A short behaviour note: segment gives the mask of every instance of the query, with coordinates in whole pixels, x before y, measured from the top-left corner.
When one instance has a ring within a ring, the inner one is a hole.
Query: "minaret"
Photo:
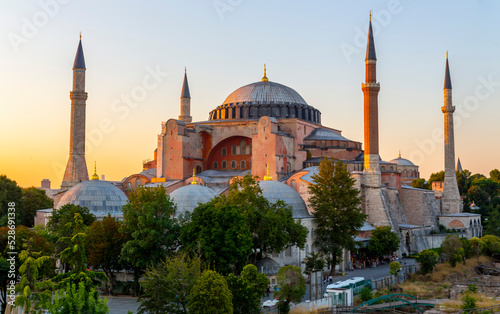
[[[179,119],[180,120],[184,122],[188,123],[192,122],[192,118],[190,114],[190,100],[191,100],[188,83],[186,69],[185,70],[184,80],[183,82],[181,94],[181,109]]]
[[[446,64],[444,86],[444,105],[441,109],[444,114],[444,128],[445,168],[445,176],[442,196],[441,200],[442,204],[442,214],[453,214],[461,212],[463,205],[459,193],[456,176],[455,167],[454,131],[453,114],[455,110],[455,106],[452,105],[452,87],[448,59],[448,53],[446,53]]]
[[[65,190],[83,181],[89,180],[85,156],[85,132],[86,104],[87,94],[85,91],[85,72],[86,70],[81,38],[80,34],[80,40],[74,62],[73,69],[73,89],[70,93],[71,105],[70,145],[69,158],[61,186],[61,190]]]
[[[371,19],[371,12],[370,14],[368,36],[365,62],[366,66],[365,75],[365,83],[362,84],[362,90],[364,94],[364,140],[365,144],[364,155],[364,170],[366,174],[373,174],[374,181],[369,184],[372,185],[380,185],[379,152],[378,129],[378,94],[380,89],[380,85],[376,79],[376,62],[377,62],[374,43]]]

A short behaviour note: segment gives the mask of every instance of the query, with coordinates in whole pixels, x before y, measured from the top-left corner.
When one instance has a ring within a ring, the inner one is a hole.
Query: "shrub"
[[[476,307],[476,299],[468,294],[465,294],[462,299],[462,304],[461,308],[465,310],[470,309],[475,309]]]
[[[362,302],[365,302],[369,300],[373,299],[373,295],[371,289],[369,287],[365,287],[360,291],[359,296]]]

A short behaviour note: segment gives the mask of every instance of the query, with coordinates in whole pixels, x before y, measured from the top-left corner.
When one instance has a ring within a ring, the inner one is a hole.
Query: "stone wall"
[[[432,191],[413,188],[403,188],[403,196],[402,194],[404,212],[405,214],[407,223],[412,225],[425,226],[433,226],[437,227],[437,216],[439,213],[439,206]]]

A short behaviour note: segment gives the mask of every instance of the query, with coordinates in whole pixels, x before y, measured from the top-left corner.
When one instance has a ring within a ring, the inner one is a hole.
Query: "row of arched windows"
[[[230,164],[231,169],[236,169],[237,167],[237,163],[234,159]],[[242,169],[246,169],[246,162],[247,161],[243,160],[241,161],[240,162],[240,168]],[[221,162],[221,169],[227,169],[227,163],[225,160]],[[218,163],[219,162],[215,161],[213,163],[213,169],[218,169]]]
[[[245,140],[241,140],[240,143],[240,145],[232,144],[231,147],[231,155],[243,155],[247,154],[247,147]],[[221,149],[221,153],[222,157],[228,156],[227,155],[227,151],[226,147],[224,147]],[[248,154],[251,154],[251,149],[252,149],[251,145],[252,144],[248,145],[248,150],[249,150]],[[238,153],[238,149],[239,147],[239,151]]]

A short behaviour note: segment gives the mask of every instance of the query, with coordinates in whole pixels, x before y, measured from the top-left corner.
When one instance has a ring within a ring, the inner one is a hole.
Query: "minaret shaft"
[[[86,113],[86,104],[87,94],[85,91],[85,66],[82,47],[80,41],[73,69],[73,89],[70,93],[71,105],[70,145],[69,158],[60,189],[68,189],[80,182],[89,180],[87,167],[85,157],[85,135]]]
[[[448,58],[446,61],[444,92],[444,105],[441,109],[444,115],[444,144],[445,166],[445,174],[442,198],[441,201],[443,214],[453,214],[460,213],[463,207],[458,188],[455,169],[455,158],[454,135],[454,127],[453,114],[455,110],[455,106],[452,105],[452,92],[451,79],[449,69]]]

